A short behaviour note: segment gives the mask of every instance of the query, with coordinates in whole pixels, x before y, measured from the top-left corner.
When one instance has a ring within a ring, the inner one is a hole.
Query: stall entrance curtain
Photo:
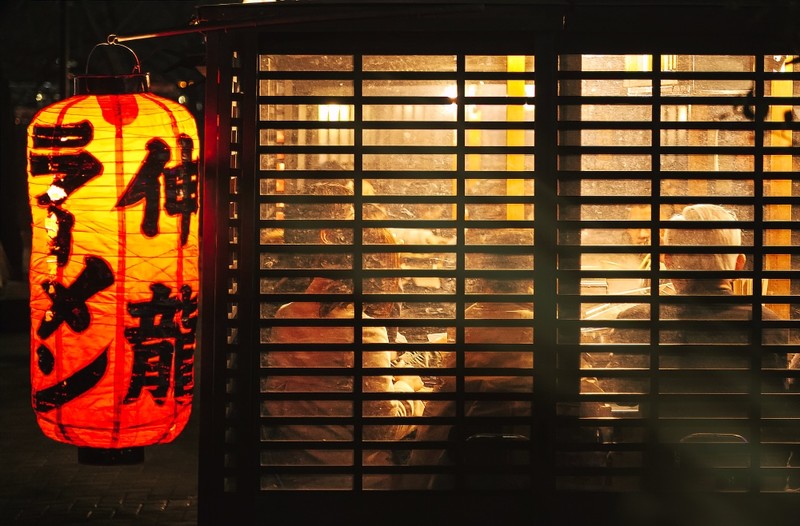
[[[146,93],[77,95],[42,109],[31,122],[28,137],[28,182],[32,215],[33,239],[30,268],[32,400],[38,423],[48,438],[82,447],[118,449],[170,442],[182,431],[190,414],[194,382],[194,358],[198,300],[198,156],[200,147],[194,117],[178,103]]]

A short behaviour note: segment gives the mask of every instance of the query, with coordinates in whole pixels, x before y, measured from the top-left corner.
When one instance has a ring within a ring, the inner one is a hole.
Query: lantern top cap
[[[144,93],[149,91],[149,74],[141,72],[141,67],[138,57],[132,49],[118,42],[115,35],[109,35],[106,42],[95,45],[87,59],[85,74],[74,76],[74,94],[79,95],[114,95]],[[89,74],[89,64],[93,54],[98,48],[108,46],[118,49],[122,49],[130,53],[135,61],[131,73],[115,75]]]

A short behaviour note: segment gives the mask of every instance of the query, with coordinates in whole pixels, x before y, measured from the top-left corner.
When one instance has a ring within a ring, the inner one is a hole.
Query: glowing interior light
[[[448,98],[452,104],[456,104],[458,100],[457,93],[457,88],[453,85],[451,85],[446,88],[445,87],[444,96]]]
[[[318,110],[319,112],[319,120],[322,121],[334,122],[339,121],[345,121],[349,120],[350,114],[348,105],[328,104],[326,105],[320,105]]]

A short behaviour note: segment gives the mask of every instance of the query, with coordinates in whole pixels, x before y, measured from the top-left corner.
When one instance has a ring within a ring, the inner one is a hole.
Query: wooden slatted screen
[[[588,11],[574,26],[546,9],[520,5],[497,7],[493,19],[466,1],[445,38],[435,36],[450,7],[415,18],[413,9],[332,10],[283,6],[251,8],[257,27],[208,35],[213,56],[206,122],[206,184],[202,379],[204,423],[201,490],[219,510],[252,509],[320,518],[333,502],[383,507],[397,499],[433,517],[485,518],[487,511],[544,519],[584,515],[562,504],[577,496],[596,505],[596,517],[613,517],[629,496],[686,494],[785,495],[796,486],[800,406],[797,401],[798,257],[795,96],[800,89],[793,56],[776,44],[756,53],[698,36],[674,44],[667,33],[598,39],[587,21],[600,12]],[[625,10],[633,19],[654,25],[653,12]],[[672,513],[671,500],[662,500],[652,514]],[[227,9],[207,8],[227,22]]]

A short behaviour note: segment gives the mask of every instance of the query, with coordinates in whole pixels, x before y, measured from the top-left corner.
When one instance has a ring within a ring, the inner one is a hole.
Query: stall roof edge
[[[681,35],[680,40],[692,35],[708,39],[711,34],[725,35],[738,34],[741,40],[761,49],[761,39],[779,34],[787,47],[799,48],[800,3],[795,0],[646,0],[503,0],[496,2],[469,0],[408,1],[308,0],[227,4],[206,4],[197,8],[198,16],[196,30],[202,31],[270,28],[271,32],[316,32],[329,33],[394,31],[439,33],[457,31],[555,31],[581,38],[608,38],[609,34],[622,39],[637,35],[643,38],[654,33]],[[452,17],[451,24],[442,25],[443,17]]]
[[[220,26],[241,24],[245,28],[249,22],[252,26],[276,24],[287,24],[291,25],[323,21],[303,17],[313,13],[317,16],[323,15],[338,19],[361,18],[370,15],[363,9],[372,8],[379,10],[402,9],[411,14],[440,13],[510,8],[536,8],[561,10],[566,14],[573,13],[577,10],[595,8],[617,8],[629,10],[670,9],[678,10],[711,8],[743,13],[756,9],[785,10],[796,13],[800,10],[797,0],[501,0],[497,1],[477,0],[438,0],[434,2],[422,0],[284,0],[257,2],[205,4],[196,6],[195,29],[202,31]]]

